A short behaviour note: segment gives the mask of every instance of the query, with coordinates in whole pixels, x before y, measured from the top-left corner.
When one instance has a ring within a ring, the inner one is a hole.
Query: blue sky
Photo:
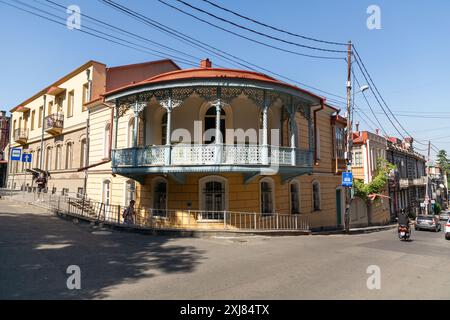
[[[353,41],[383,96],[394,113],[407,114],[414,117],[398,116],[399,121],[419,141],[430,139],[439,148],[450,150],[450,136],[449,129],[450,111],[448,104],[450,93],[449,66],[450,44],[448,40],[450,2],[446,0],[421,1],[417,0],[380,1],[350,0],[345,1],[325,0],[308,1],[290,0],[271,1],[267,0],[213,0],[218,4],[278,27],[311,37],[340,42]],[[35,17],[0,3],[0,25],[2,44],[0,52],[1,73],[0,82],[0,109],[8,110],[35,93],[40,89],[89,60],[98,60],[110,66],[134,63],[157,59],[151,55],[119,46]],[[206,25],[165,6],[156,0],[142,1],[116,1],[165,24],[242,58],[296,80],[345,97],[346,68],[344,61],[312,59],[272,50],[236,37]],[[77,4],[82,12],[143,36],[199,57],[206,57],[210,55],[187,46],[141,23],[119,13],[99,1],[85,0],[53,0],[65,6]],[[200,0],[186,0],[192,4],[245,25],[267,33],[309,45],[317,44],[277,33],[226,14]],[[310,54],[324,54],[274,42],[235,28],[193,11],[174,0],[164,0],[225,27],[262,41]],[[382,30],[369,30],[366,25],[368,5],[377,4],[381,10]],[[377,115],[389,134],[398,135],[381,111],[374,99],[369,99]],[[53,11],[40,5],[44,0],[34,1],[22,0],[64,17],[64,12]],[[360,93],[355,102],[364,109],[368,109]],[[213,63],[233,67],[212,57]],[[361,129],[369,129],[365,122],[361,120]],[[82,26],[92,26],[82,18]],[[416,144],[419,149],[426,149],[422,144]],[[361,75],[357,73],[359,80],[364,83]],[[15,0],[1,0],[11,3]]]

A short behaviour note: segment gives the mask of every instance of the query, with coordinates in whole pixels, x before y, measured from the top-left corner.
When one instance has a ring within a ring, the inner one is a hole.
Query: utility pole
[[[348,54],[347,61],[348,65],[347,70],[347,82],[346,86],[347,92],[347,135],[346,152],[347,168],[347,172],[352,172],[352,143],[353,145],[352,136],[352,121],[351,117],[352,113],[351,106],[351,92],[352,88],[351,83],[351,68],[352,44],[349,40],[348,47]],[[352,187],[347,187],[346,192],[346,200],[345,223],[345,228],[346,232],[349,232],[350,226],[350,209],[352,194]]]
[[[428,208],[430,200],[430,198],[428,194],[429,190],[429,165],[431,149],[431,141],[429,141],[428,146],[428,150],[426,164],[426,180],[425,199],[425,215],[428,215],[429,213]]]

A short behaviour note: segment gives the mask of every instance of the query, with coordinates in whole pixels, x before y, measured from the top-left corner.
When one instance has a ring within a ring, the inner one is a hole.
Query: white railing
[[[309,231],[309,225],[307,217],[301,215],[281,214],[276,213],[269,215],[259,213],[224,211],[189,210],[140,208],[136,208],[132,223],[126,224],[123,217],[124,206],[107,204],[86,199],[69,196],[62,196],[49,193],[26,192],[16,191],[12,193],[8,190],[0,190],[0,195],[17,201],[32,202],[46,207],[56,212],[62,213],[100,223],[106,223],[114,225],[125,225],[131,227],[155,229],[202,230],[245,231]]]
[[[117,167],[124,166],[150,166],[173,165],[263,165],[273,164],[285,166],[312,167],[312,152],[308,150],[303,150],[286,147],[251,145],[238,144],[236,145],[219,145],[180,144],[171,146],[151,146],[143,148],[131,148],[114,150],[113,161],[113,166]]]

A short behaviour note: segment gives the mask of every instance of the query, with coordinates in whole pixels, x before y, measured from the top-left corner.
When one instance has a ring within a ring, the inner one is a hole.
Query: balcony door
[[[216,108],[214,107],[210,107],[212,108],[209,108],[205,115],[204,124],[204,132],[208,133],[205,137],[205,144],[211,144],[215,143],[216,139],[215,135],[216,123]],[[220,130],[222,137],[222,143],[225,139],[225,131],[226,125],[225,121],[226,115],[224,110],[222,108],[221,113],[220,126]]]

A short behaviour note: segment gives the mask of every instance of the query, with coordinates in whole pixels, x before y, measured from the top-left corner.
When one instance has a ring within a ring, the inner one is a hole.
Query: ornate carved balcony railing
[[[19,128],[14,131],[14,141],[21,144],[26,144],[28,139],[28,130],[26,129]]]
[[[63,129],[64,123],[64,115],[61,113],[55,113],[50,115],[45,118],[45,131],[50,134],[53,135],[57,135],[61,134]]]
[[[249,166],[272,165],[299,167],[312,167],[312,162],[313,154],[309,151],[284,147],[253,145],[211,145],[186,145],[164,146],[150,146],[143,148],[131,148],[114,150],[113,155],[113,167],[131,167],[154,166],[197,166],[208,165]]]
[[[416,186],[425,186],[427,183],[427,177],[425,176],[423,176],[421,177],[409,180],[409,185]]]

